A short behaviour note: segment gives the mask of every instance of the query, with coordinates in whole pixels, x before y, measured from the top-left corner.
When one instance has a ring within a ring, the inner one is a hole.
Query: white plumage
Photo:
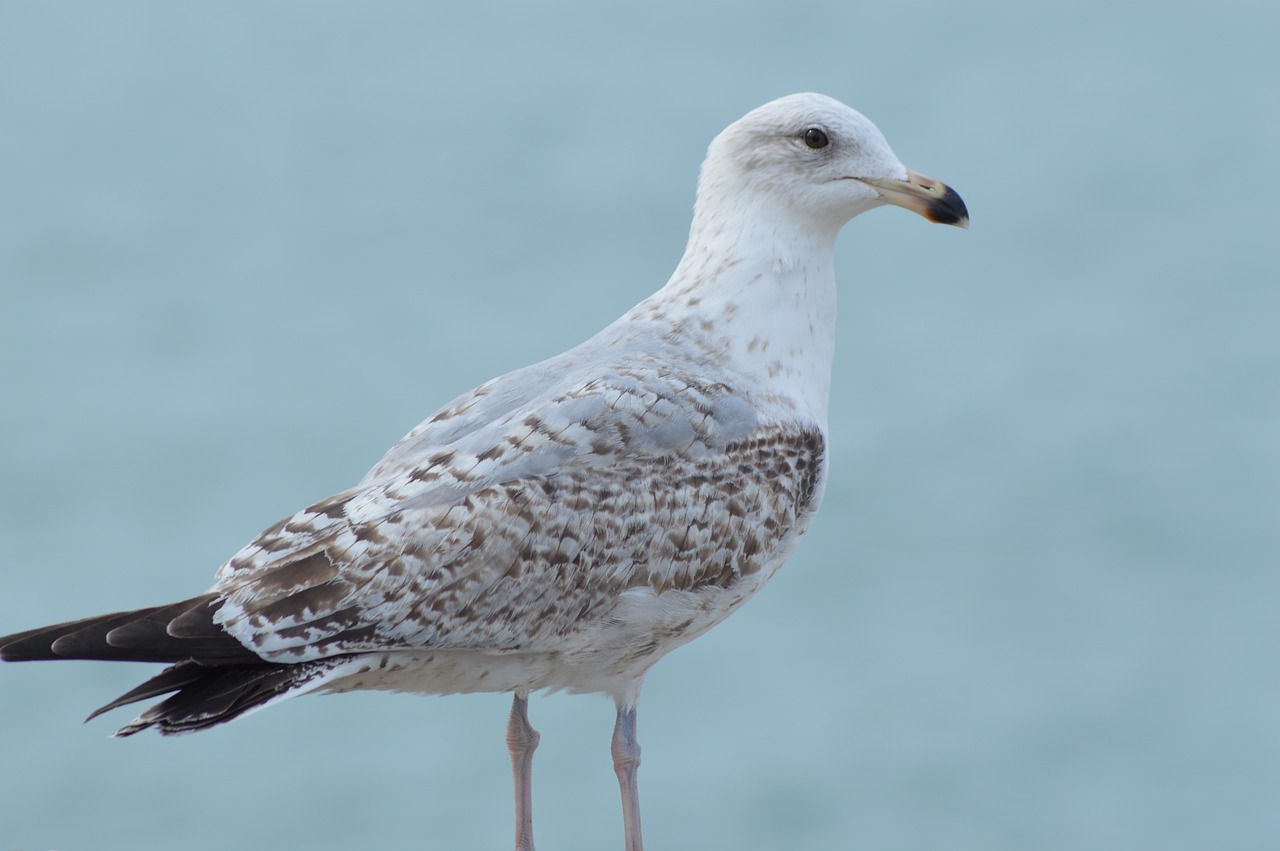
[[[172,662],[172,668],[105,708],[175,691],[120,732],[180,732],[202,728],[308,692],[384,689],[429,693],[509,690],[517,695],[509,731],[517,782],[517,848],[532,848],[527,768],[537,739],[525,716],[525,697],[537,688],[606,693],[619,705],[613,753],[622,785],[628,849],[640,849],[633,714],[645,673],[661,656],[720,622],[763,585],[791,553],[821,502],[827,470],[826,435],[836,310],[833,250],[838,230],[855,214],[887,202],[909,207],[936,221],[965,225],[968,216],[956,193],[901,166],[876,128],[858,113],[826,97],[809,94],[780,99],[751,112],[714,139],[702,169],[693,225],[684,257],[667,285],[588,341],[562,355],[495,379],[451,402],[400,440],[359,484],[277,523],[227,561],[208,594],[170,606],[94,618],[0,639],[4,658],[131,658]]]

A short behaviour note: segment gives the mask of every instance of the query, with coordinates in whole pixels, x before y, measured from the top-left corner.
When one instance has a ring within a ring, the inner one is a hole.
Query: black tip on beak
[[[967,228],[969,220],[966,206],[956,191],[943,183],[908,169],[906,179],[887,179],[855,178],[879,191],[881,199],[886,203],[902,207],[918,214],[933,222]]]
[[[948,186],[939,183],[938,187],[945,190],[939,198],[931,200],[924,213],[925,217],[932,222],[956,226],[964,228],[968,227],[969,218],[966,206],[959,194]]]

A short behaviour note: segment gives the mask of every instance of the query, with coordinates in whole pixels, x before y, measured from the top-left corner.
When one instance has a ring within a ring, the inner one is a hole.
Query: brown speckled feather
[[[609,628],[630,589],[647,588],[655,599],[670,591],[696,592],[704,588],[755,590],[757,573],[772,571],[814,507],[823,467],[822,435],[805,427],[760,426],[750,406],[723,385],[700,386],[687,378],[657,378],[619,373],[546,402],[522,405],[493,427],[470,433],[431,453],[417,466],[403,465],[357,489],[324,501],[273,527],[229,562],[214,590],[228,600],[218,618],[226,629],[265,658],[278,662],[312,660],[339,654],[384,650],[463,648],[502,652],[570,651],[583,638]]]

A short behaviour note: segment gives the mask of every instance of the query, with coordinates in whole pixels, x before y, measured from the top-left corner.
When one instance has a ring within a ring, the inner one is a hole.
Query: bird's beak
[[[906,180],[889,179],[855,178],[875,188],[885,202],[911,210],[933,222],[967,228],[969,223],[968,213],[964,202],[954,190],[941,182],[908,169]]]

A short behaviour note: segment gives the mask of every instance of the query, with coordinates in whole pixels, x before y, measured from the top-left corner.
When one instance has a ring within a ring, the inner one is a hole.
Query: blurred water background
[[[905,164],[956,186],[973,214],[970,232],[936,227],[893,207],[857,219],[839,242],[842,313],[832,412],[834,470],[823,513],[789,567],[737,616],[653,669],[639,710],[645,831],[653,849],[1272,849],[1280,847],[1280,625],[1280,293],[1276,227],[1280,7],[1272,3],[769,2],[606,5],[602,3],[0,3],[0,631],[179,598],[206,588],[217,565],[270,521],[356,481],[391,443],[445,400],[487,378],[575,345],[663,283],[682,251],[700,156],[714,133],[752,107],[790,92],[816,89],[851,103],[878,123]],[[503,849],[511,840],[505,697],[346,696],[299,701],[195,737],[108,739],[127,711],[82,727],[84,714],[147,676],[144,666],[71,663],[0,668],[0,849]],[[621,847],[620,815],[608,751],[613,708],[600,697],[549,697],[530,705],[543,738],[534,773],[537,840],[549,850]]]

